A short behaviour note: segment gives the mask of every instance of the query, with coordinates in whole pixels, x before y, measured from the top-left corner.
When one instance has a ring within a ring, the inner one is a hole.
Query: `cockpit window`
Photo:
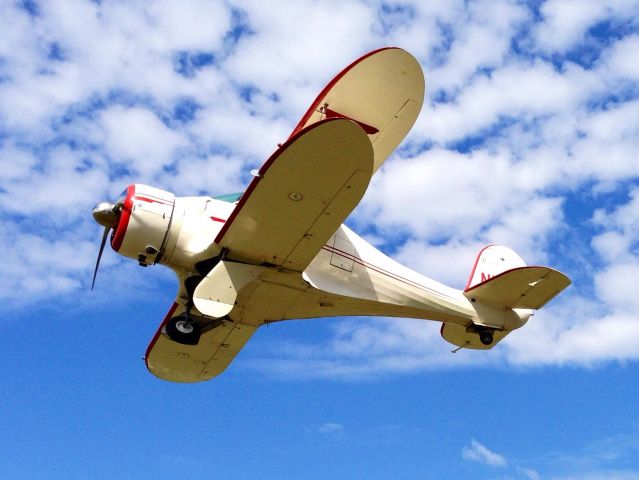
[[[128,188],[124,190],[118,198],[116,202],[116,205],[123,205],[126,198],[128,192]]]
[[[242,195],[242,192],[239,193],[225,194],[213,196],[212,198],[223,201],[231,203],[234,203],[238,201]]]

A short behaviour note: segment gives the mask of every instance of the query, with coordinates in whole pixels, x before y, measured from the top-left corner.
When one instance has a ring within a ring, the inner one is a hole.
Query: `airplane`
[[[323,89],[284,143],[266,160],[242,194],[216,196],[176,197],[173,193],[142,184],[129,185],[115,203],[101,202],[93,210],[93,218],[105,228],[93,277],[93,287],[107,237],[113,250],[145,267],[159,263],[172,269],[180,280],[177,296],[145,352],[146,367],[158,378],[176,382],[201,382],[221,374],[259,327],[276,321],[339,316],[377,316],[417,318],[441,322],[441,336],[459,349],[491,349],[513,330],[524,326],[532,314],[572,283],[565,274],[548,267],[528,266],[518,254],[505,246],[489,245],[479,252],[464,291],[448,287],[397,263],[342,224],[362,198],[373,175],[411,129],[421,109],[425,90],[423,71],[416,59],[402,48],[388,47],[369,52],[346,67]]]

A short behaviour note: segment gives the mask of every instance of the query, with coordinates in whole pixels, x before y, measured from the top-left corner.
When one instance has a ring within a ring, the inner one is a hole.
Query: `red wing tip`
[[[289,139],[299,132],[306,123],[313,112],[316,109],[320,102],[330,90],[341,78],[358,64],[367,58],[385,50],[391,50],[393,49],[404,50],[399,47],[389,46],[383,47],[371,51],[361,56],[352,62],[339,72],[321,91],[298,123],[289,137]]]

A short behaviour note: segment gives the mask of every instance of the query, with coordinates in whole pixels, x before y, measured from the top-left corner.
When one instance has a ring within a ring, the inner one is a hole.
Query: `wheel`
[[[174,341],[181,344],[190,345],[197,345],[201,334],[200,327],[198,323],[190,321],[189,320],[186,315],[180,315],[169,319],[165,327],[167,335]]]
[[[487,346],[492,344],[494,339],[493,337],[493,333],[488,330],[484,330],[479,332],[479,334],[480,340],[483,345],[487,345]]]

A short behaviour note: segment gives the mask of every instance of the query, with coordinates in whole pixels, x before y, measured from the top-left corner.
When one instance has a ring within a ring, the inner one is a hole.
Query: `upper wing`
[[[215,240],[222,247],[228,249],[227,258],[253,264],[281,265],[289,269],[302,271],[358,203],[365,192],[372,175],[373,155],[371,144],[365,132],[354,122],[344,119],[325,119],[301,131],[281,146],[261,168],[258,176],[254,178]]]
[[[325,118],[349,118],[359,123],[369,136],[374,150],[374,165],[373,172],[377,170],[408,133],[416,120],[423,104],[425,87],[422,69],[416,59],[406,51],[398,48],[382,48],[366,55],[355,61],[336,76],[321,92],[293,131],[292,136],[314,123]]]
[[[159,378],[175,382],[198,382],[208,380],[224,371],[236,355],[256,330],[257,327],[231,322],[224,322],[203,333],[197,345],[184,345],[170,340],[164,332],[165,324],[170,318],[183,312],[184,306],[175,302],[167,314],[149,345],[146,352],[145,359],[148,370]]]

